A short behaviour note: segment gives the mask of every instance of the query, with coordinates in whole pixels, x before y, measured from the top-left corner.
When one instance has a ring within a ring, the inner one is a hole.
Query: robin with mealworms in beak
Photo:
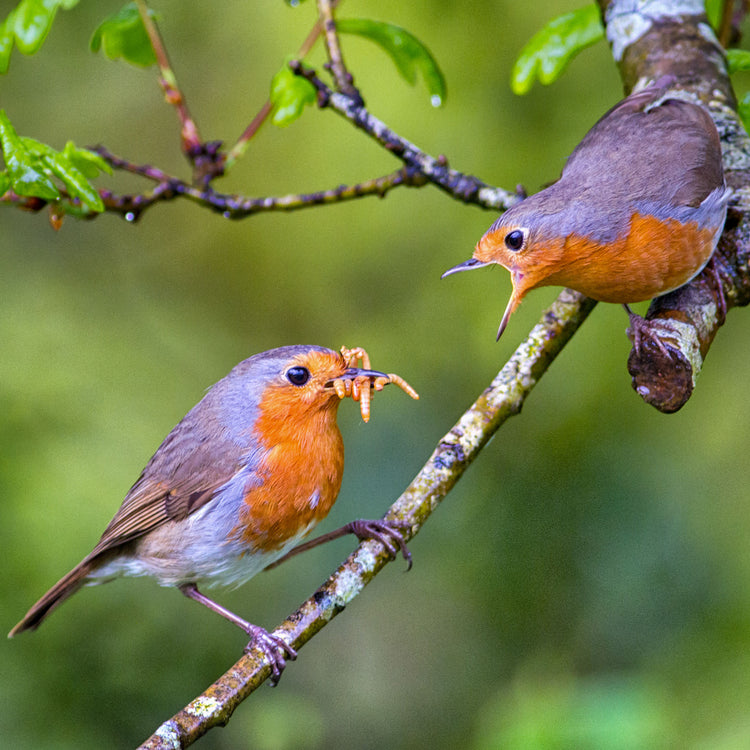
[[[183,594],[213,610],[252,636],[247,649],[258,645],[270,660],[275,684],[289,659],[297,656],[291,645],[221,606],[199,591],[198,585],[240,585],[291,551],[330,510],[339,492],[344,464],[344,447],[336,419],[340,399],[350,396],[360,401],[363,419],[369,419],[371,391],[393,382],[417,399],[417,393],[400,377],[369,369],[369,358],[363,349],[335,351],[317,346],[288,346],[250,356],[219,381],[167,436],[127,495],[93,551],[55,585],[31,609],[8,636],[37,628],[50,612],[84,585],[102,583],[120,576],[152,575],[162,586],[176,586]],[[347,533],[379,540],[392,556],[400,551],[411,560],[397,523],[359,520],[326,535],[326,540]],[[361,359],[364,367],[353,366]]]
[[[596,300],[624,304],[629,314],[636,347],[647,322],[631,311],[627,304],[651,299],[677,289],[695,277],[709,261],[723,229],[730,192],[724,182],[719,136],[710,115],[701,106],[669,94],[677,79],[665,75],[650,86],[625,98],[599,120],[568,158],[559,181],[515,205],[498,218],[476,245],[472,258],[446,271],[443,276],[496,263],[510,270],[513,290],[497,334],[498,340],[513,312],[530,289],[549,285],[570,287]]]

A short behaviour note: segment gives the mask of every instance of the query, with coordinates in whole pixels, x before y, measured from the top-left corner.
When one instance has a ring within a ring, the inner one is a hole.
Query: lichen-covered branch
[[[701,0],[687,0],[677,3],[636,0],[600,0],[608,37],[627,92],[640,82],[656,79],[665,74],[675,75],[681,94],[700,101],[708,108],[719,130],[727,183],[735,191],[730,203],[727,225],[711,265],[689,284],[670,294],[653,301],[646,316],[670,353],[666,357],[652,341],[641,347],[640,356],[632,350],[628,363],[634,387],[646,402],[665,412],[674,412],[688,401],[714,336],[724,321],[723,295],[727,310],[750,303],[750,213],[750,141],[738,118],[735,99],[728,78],[724,53],[708,23]]]
[[[585,319],[596,303],[576,292],[564,290],[487,388],[440,441],[426,464],[386,514],[387,519],[401,521],[407,525],[405,538],[412,539],[500,426],[510,417],[519,413],[526,398],[560,351]],[[261,649],[255,649],[240,660],[202,694],[160,727],[140,748],[152,750],[186,748],[213,727],[225,724],[237,706],[255,690],[272,672]],[[364,541],[311,597],[274,630],[273,634],[285,640],[298,650],[351,602],[389,561],[386,552],[377,541]]]
[[[183,197],[221,214],[228,219],[241,219],[257,213],[273,211],[288,211],[341,202],[369,196],[383,197],[396,187],[420,187],[427,184],[427,179],[417,170],[405,166],[389,174],[352,185],[340,185],[331,189],[316,192],[254,198],[221,193],[187,183],[150,165],[134,165],[110,153],[102,147],[96,147],[95,151],[116,168],[140,175],[157,183],[153,190],[144,193],[117,196],[106,191],[102,192],[102,198],[108,211],[120,213],[130,221],[137,221],[144,211],[158,202]]]

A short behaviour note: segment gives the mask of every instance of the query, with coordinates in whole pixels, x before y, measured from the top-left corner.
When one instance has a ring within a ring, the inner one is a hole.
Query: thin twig
[[[272,111],[272,104],[268,99],[231,149],[227,152],[224,167],[226,173],[245,152],[251,139],[255,136]],[[314,46],[321,34],[322,24],[318,18],[297,52],[296,58],[301,60],[307,56]]]
[[[421,187],[430,183],[437,184],[454,198],[489,210],[498,211],[519,200],[518,194],[508,192],[500,188],[489,186],[473,177],[448,169],[444,159],[431,157],[409,143],[405,166],[389,174],[350,186],[342,185],[332,189],[317,192],[255,198],[221,193],[190,184],[151,165],[136,165],[111,153],[102,145],[90,149],[101,155],[113,168],[139,175],[158,183],[157,188],[149,193],[118,196],[109,191],[99,190],[107,212],[123,214],[131,221],[138,219],[145,209],[159,202],[183,197],[232,219],[241,219],[261,212],[278,211],[290,211],[317,205],[326,205],[369,196],[383,197],[396,187]],[[33,211],[43,207],[42,203],[33,207]],[[1,199],[8,203],[10,193]],[[419,163],[426,166],[420,169]],[[391,133],[393,139],[399,138]]]
[[[183,152],[192,160],[201,150],[202,142],[196,125],[189,112],[185,98],[179,87],[160,34],[156,25],[150,14],[145,0],[136,0],[137,8],[155,54],[161,75],[160,84],[164,92],[166,101],[176,108],[181,124],[181,140]]]
[[[404,533],[408,540],[415,535],[502,424],[510,417],[519,413],[526,398],[560,351],[583,322],[596,303],[576,292],[564,290],[487,388],[438,444],[429,460],[404,492],[390,508],[385,518],[407,524]],[[234,710],[271,674],[271,667],[261,649],[256,649],[241,659],[209,688],[156,730],[154,734],[140,746],[142,750],[173,750],[187,747],[213,727],[226,724]],[[362,543],[324,584],[297,610],[275,629],[273,634],[283,639],[298,650],[348,605],[390,560],[380,542],[369,540]]]
[[[320,205],[332,204],[369,196],[383,197],[396,187],[421,187],[427,184],[426,178],[416,170],[405,167],[383,176],[352,185],[341,185],[333,189],[308,193],[253,198],[219,193],[189,184],[150,165],[134,165],[110,153],[102,146],[93,149],[115,168],[141,175],[158,183],[152,191],[142,194],[116,195],[108,191],[99,191],[107,211],[123,215],[130,221],[136,221],[146,209],[161,201],[169,201],[181,196],[232,219],[241,219],[259,213],[274,211],[290,211]],[[29,208],[36,211],[43,207],[42,203]],[[7,201],[13,195],[9,192],[2,200]]]
[[[318,0],[319,15],[323,25],[325,42],[329,60],[328,66],[338,91],[361,104],[363,103],[360,93],[354,85],[352,76],[346,67],[340,45],[333,12],[336,3],[331,0]]]
[[[333,91],[316,75],[315,71],[298,63],[289,64],[295,72],[311,81],[317,90],[319,107],[332,109],[363,131],[394,155],[421,172],[429,181],[454,197],[467,203],[504,210],[520,200],[520,195],[490,187],[474,176],[458,172],[448,167],[447,159],[443,156],[433,157],[398,135],[367,110],[363,104],[344,94]]]
[[[734,0],[723,0],[722,8],[722,12],[719,24],[718,33],[718,38],[721,45],[726,49],[729,45],[732,39],[733,30]]]

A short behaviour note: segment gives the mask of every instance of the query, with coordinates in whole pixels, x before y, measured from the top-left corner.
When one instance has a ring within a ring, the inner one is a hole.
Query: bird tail
[[[80,589],[84,584],[93,567],[88,560],[84,560],[61,579],[32,606],[21,621],[11,630],[7,637],[11,638],[25,630],[35,630],[52,611],[70,596]]]

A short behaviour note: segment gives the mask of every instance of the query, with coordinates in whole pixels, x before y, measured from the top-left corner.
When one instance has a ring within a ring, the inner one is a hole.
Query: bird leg
[[[658,347],[661,352],[667,359],[671,359],[671,356],[665,345],[651,327],[646,319],[631,310],[628,304],[622,304],[629,316],[630,326],[627,330],[627,335],[632,339],[635,352],[637,356],[640,356],[641,350],[641,345],[644,340],[651,340]]]
[[[271,664],[272,674],[269,685],[276,686],[286,665],[286,657],[293,661],[297,656],[296,650],[280,638],[271,634],[262,627],[250,623],[206,596],[199,591],[195,583],[187,583],[179,586],[179,590],[186,596],[214,611],[246,632],[251,638],[244,650],[247,654],[254,645],[258,646],[264,653]]]
[[[359,540],[374,539],[381,543],[391,557],[395,559],[400,552],[407,563],[407,571],[412,568],[412,556],[407,546],[400,529],[406,528],[411,525],[405,521],[373,520],[357,519],[339,528],[297,546],[264,569],[269,570],[285,562],[290,558],[320,545],[353,533]]]

